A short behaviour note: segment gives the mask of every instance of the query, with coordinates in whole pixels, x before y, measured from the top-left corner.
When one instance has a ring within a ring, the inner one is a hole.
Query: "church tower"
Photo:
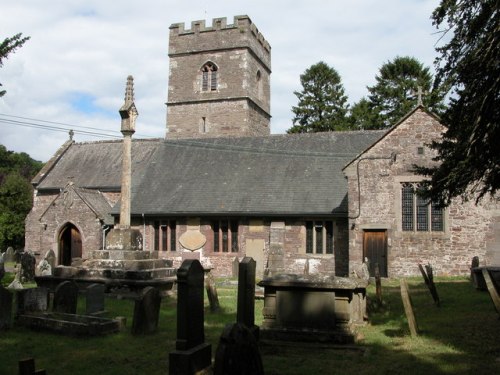
[[[233,25],[227,25],[226,18],[214,18],[211,27],[205,27],[205,21],[193,21],[190,29],[185,29],[183,23],[173,24],[170,28],[169,55],[170,63],[167,108],[167,139],[214,137],[257,136],[270,134],[270,95],[271,49],[268,43],[257,29],[248,16],[235,16]]]

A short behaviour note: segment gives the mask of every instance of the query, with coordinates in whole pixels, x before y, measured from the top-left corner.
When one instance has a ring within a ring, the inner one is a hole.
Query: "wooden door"
[[[383,230],[375,230],[371,231],[364,231],[363,259],[368,257],[369,263],[369,268],[370,276],[374,276],[375,264],[378,263],[381,277],[387,277],[387,231]]]
[[[81,235],[78,229],[72,224],[69,224],[61,231],[59,239],[59,262],[61,265],[70,266],[73,258],[82,258],[82,244]]]

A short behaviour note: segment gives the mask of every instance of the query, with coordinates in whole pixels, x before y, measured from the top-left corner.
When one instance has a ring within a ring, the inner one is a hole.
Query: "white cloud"
[[[235,15],[247,14],[272,46],[271,104],[273,133],[282,133],[291,126],[292,114],[291,107],[297,103],[292,91],[301,89],[299,77],[310,65],[322,60],[335,68],[341,76],[351,103],[366,95],[366,86],[372,84],[380,66],[398,55],[412,55],[430,67],[435,56],[434,44],[437,39],[429,18],[437,2],[433,0],[384,1],[374,0],[333,1],[315,0],[252,0],[201,0],[189,1],[173,0],[113,1],[93,0],[24,0],[2,4],[2,22],[0,26],[0,39],[22,32],[32,38],[23,47],[9,57],[0,71],[0,81],[8,92],[0,101],[0,113],[4,114],[118,131],[120,124],[118,109],[122,105],[126,76],[134,75],[136,102],[139,112],[137,134],[163,138],[165,132],[168,68],[168,45],[169,25],[183,21],[188,29],[194,20],[206,19],[208,25],[214,17],[226,17],[231,24]],[[34,158],[46,161],[68,137],[66,133],[50,132],[4,123],[0,114],[0,142],[11,150],[28,152]],[[76,94],[91,98],[91,103],[115,118],[98,111],[84,113],[72,103]],[[76,135],[76,141],[96,139]]]

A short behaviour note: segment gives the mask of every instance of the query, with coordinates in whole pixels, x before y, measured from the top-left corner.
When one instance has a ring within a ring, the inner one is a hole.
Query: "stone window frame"
[[[395,219],[398,232],[405,236],[421,236],[444,237],[449,236],[449,209],[445,207],[442,211],[443,231],[432,231],[431,229],[432,225],[430,211],[428,218],[428,230],[417,230],[417,222],[416,213],[417,205],[415,201],[414,206],[414,225],[413,230],[403,230],[403,215],[402,198],[403,184],[411,184],[416,185],[426,180],[420,176],[410,175],[412,176],[399,176],[395,178],[394,185],[394,205]]]
[[[211,61],[206,61],[203,65],[200,70],[201,76],[201,82],[200,86],[201,88],[201,92],[214,92],[218,90],[218,76],[219,76],[218,72],[219,70],[217,65]]]
[[[312,255],[334,255],[335,247],[335,237],[334,233],[335,221],[326,219],[311,219],[305,221],[304,225],[306,234],[305,237],[305,254]],[[318,241],[321,241],[321,252],[318,252]],[[318,240],[318,233],[321,233],[321,238]],[[328,228],[330,228],[330,234],[328,229]]]
[[[177,232],[177,221],[173,219],[155,220],[153,223],[153,229],[154,233],[153,238],[153,251],[170,252],[177,252],[178,233]]]
[[[239,253],[239,223],[238,219],[221,218],[212,220],[211,225],[213,233],[212,253],[216,254],[232,254]]]

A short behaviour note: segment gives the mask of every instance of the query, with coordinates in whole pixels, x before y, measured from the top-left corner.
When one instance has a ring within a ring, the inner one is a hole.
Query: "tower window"
[[[216,91],[217,89],[217,72],[218,70],[216,65],[210,62],[208,62],[203,66],[201,70],[202,74],[202,91]]]

